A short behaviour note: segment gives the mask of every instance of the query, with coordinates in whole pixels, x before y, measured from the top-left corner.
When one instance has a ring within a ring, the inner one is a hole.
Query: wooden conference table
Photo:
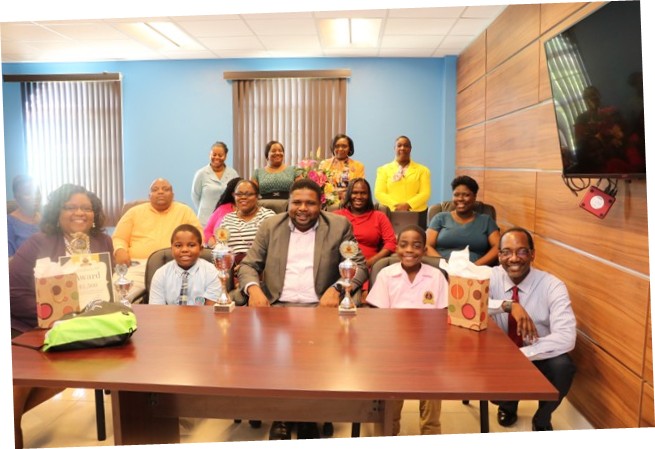
[[[139,327],[128,344],[120,347],[52,353],[45,353],[18,346],[12,346],[14,385],[106,389],[111,390],[114,436],[116,445],[179,442],[179,417],[199,417],[299,421],[362,422],[381,422],[384,435],[390,435],[392,426],[391,408],[384,405],[389,399],[500,400],[555,400],[558,392],[491,321],[487,330],[478,332],[448,325],[446,310],[360,309],[354,317],[340,317],[335,309],[311,308],[238,308],[230,314],[216,314],[211,307],[187,307],[134,305]],[[24,342],[35,337],[25,334],[17,338]]]

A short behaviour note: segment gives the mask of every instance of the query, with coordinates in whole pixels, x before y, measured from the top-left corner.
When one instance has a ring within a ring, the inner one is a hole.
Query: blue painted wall
[[[449,182],[454,175],[455,131],[456,57],[443,58],[261,59],[242,59],[51,64],[2,64],[3,74],[39,74],[119,72],[123,75],[125,201],[147,197],[149,183],[157,177],[166,177],[173,185],[177,200],[191,205],[190,190],[194,172],[206,163],[210,145],[217,140],[223,140],[232,148],[232,101],[231,84],[223,79],[223,71],[325,69],[346,68],[353,71],[348,86],[347,132],[355,141],[356,153],[354,157],[365,164],[367,178],[373,185],[377,167],[392,160],[394,140],[399,135],[409,135],[413,144],[412,158],[430,168],[432,175],[432,203],[450,198]],[[7,194],[11,197],[11,178],[27,170],[22,125],[19,83],[3,83]]]

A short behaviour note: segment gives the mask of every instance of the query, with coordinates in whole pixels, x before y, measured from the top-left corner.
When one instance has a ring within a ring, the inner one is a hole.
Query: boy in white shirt
[[[199,257],[202,249],[202,237],[199,230],[190,224],[182,224],[175,229],[171,238],[171,247],[174,260],[167,263],[158,269],[153,276],[150,288],[149,299],[149,304],[188,305],[214,305],[221,293],[221,285],[217,271],[213,264]]]
[[[448,284],[446,278],[440,270],[429,265],[421,263],[421,259],[427,253],[425,231],[420,227],[412,225],[405,228],[399,233],[396,253],[400,259],[400,263],[396,263],[382,269],[378,274],[367,298],[367,304],[381,308],[446,308],[448,304]],[[440,414],[441,410],[441,400],[421,400],[419,404],[420,418],[420,431],[422,435],[433,434],[441,434]],[[393,435],[398,435],[400,431],[400,423],[403,401],[388,401],[394,412]]]

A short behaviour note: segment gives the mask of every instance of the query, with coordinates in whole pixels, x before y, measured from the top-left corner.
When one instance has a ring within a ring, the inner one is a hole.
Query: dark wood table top
[[[335,309],[311,308],[237,308],[232,314],[216,314],[211,307],[187,307],[134,305],[139,327],[128,344],[118,347],[47,353],[19,346],[12,346],[13,376],[15,385],[92,388],[131,391],[253,397],[363,399],[556,399],[557,391],[492,322],[487,330],[478,332],[448,325],[446,310],[360,309],[355,317],[340,317]],[[42,342],[43,332],[19,336],[15,341],[28,344]]]

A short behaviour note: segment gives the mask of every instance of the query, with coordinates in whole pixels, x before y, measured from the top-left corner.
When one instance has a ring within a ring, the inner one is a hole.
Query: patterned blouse
[[[261,197],[264,198],[289,198],[289,191],[296,177],[296,170],[294,166],[288,166],[283,171],[275,173],[269,173],[263,168],[255,169],[252,178],[254,180],[258,183]]]

